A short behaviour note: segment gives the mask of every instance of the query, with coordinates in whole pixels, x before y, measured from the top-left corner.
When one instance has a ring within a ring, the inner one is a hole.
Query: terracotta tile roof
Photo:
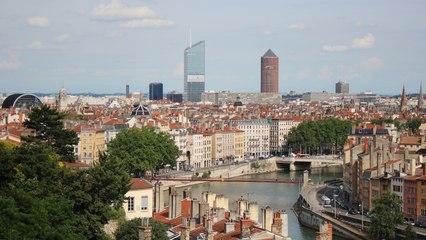
[[[421,136],[405,136],[401,137],[401,139],[400,144],[407,145],[417,145],[421,144]]]
[[[130,181],[131,187],[129,188],[133,190],[142,189],[148,189],[153,187],[153,185],[144,179],[136,178],[132,178]]]

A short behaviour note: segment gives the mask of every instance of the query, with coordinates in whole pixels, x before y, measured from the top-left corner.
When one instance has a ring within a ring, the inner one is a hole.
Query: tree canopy
[[[373,201],[374,209],[373,207],[372,213],[371,222],[369,230],[369,234],[372,239],[396,239],[395,229],[396,225],[403,222],[403,214],[400,208],[402,203],[402,201],[396,194],[392,193],[385,193],[379,198],[374,198]]]
[[[138,240],[139,236],[138,231],[139,231],[139,227],[141,224],[141,218],[136,218],[131,220],[130,220],[123,223],[119,225],[119,226],[115,233],[115,236],[117,240]],[[167,230],[167,226],[162,223],[161,222],[150,219],[150,226],[152,226],[152,239],[159,240],[168,240],[167,233],[166,235]]]
[[[128,173],[134,174],[136,176],[141,176],[145,170],[153,170],[161,168],[163,165],[168,164],[174,165],[180,153],[174,142],[171,138],[169,134],[162,132],[156,133],[153,128],[144,127],[142,128],[133,128],[126,130],[124,130],[117,134],[117,137],[108,144],[108,153],[109,157],[120,159]]]
[[[329,119],[314,121],[305,121],[301,123],[295,128],[291,129],[287,137],[287,142],[288,146],[293,152],[298,151],[306,153],[325,153],[327,154],[340,151],[343,147],[347,139],[351,123],[349,122],[334,118]]]
[[[20,146],[15,146],[0,142],[0,237],[6,239],[108,239],[102,228],[113,215],[116,209],[121,208],[124,199],[124,195],[129,189],[129,176],[118,159],[112,158],[102,155],[99,162],[89,169],[75,170],[64,168],[61,160],[70,153],[66,150],[74,137],[69,131],[62,128],[61,117],[54,111],[45,106],[39,109],[35,109],[36,113],[30,115],[30,119],[26,122],[26,126],[37,130],[37,137],[30,138]]]
[[[60,113],[46,105],[43,105],[38,108],[33,108],[26,121],[24,121],[23,125],[28,128],[36,130],[36,135],[33,137],[23,138],[28,142],[39,141],[52,147],[53,147],[54,151],[65,159],[62,160],[74,161],[74,157],[73,153],[74,147],[72,146],[78,144],[78,139],[77,135],[74,131],[70,130],[64,129],[63,124],[64,114]]]

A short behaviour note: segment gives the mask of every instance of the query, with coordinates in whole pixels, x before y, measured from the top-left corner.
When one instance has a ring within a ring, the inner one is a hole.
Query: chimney
[[[168,218],[175,218],[175,216],[174,214],[176,210],[175,211],[176,205],[176,190],[174,186],[170,186],[168,190],[169,196],[169,213]]]
[[[225,222],[225,233],[229,233],[235,231],[235,221],[234,223],[231,219],[231,221]]]
[[[152,240],[152,228],[149,224],[149,218],[142,218],[141,221],[141,226],[139,226],[139,240]]]
[[[246,200],[242,197],[241,197],[237,200],[238,208],[238,215],[241,217],[247,209],[247,200]]]
[[[243,239],[249,238],[251,234],[250,229],[250,220],[244,216],[241,218],[240,219],[240,237]]]
[[[289,237],[288,230],[288,214],[285,210],[281,210],[280,212],[279,210],[281,220],[282,222],[282,230],[281,235],[285,237],[285,238]]]
[[[183,193],[183,198],[186,199],[186,198],[191,199],[192,197],[192,192],[190,188],[188,188],[184,190]]]
[[[275,214],[274,212],[273,223],[271,227],[271,231],[274,233],[281,235],[282,233],[282,219],[279,217],[281,216],[279,212],[276,212]]]
[[[382,169],[381,158],[382,158],[381,156],[381,152],[379,151],[377,151],[376,162],[377,160],[377,176],[379,177],[383,175]]]
[[[192,204],[191,208],[192,218],[196,219],[196,222],[199,223],[200,223],[200,203],[198,199],[195,198],[193,199],[191,204]]]
[[[191,218],[192,214],[191,209],[192,211],[192,200],[187,198],[181,200],[181,215],[182,217]]]
[[[309,173],[306,169],[303,173],[303,187],[307,186],[309,183]]]
[[[209,212],[209,206],[207,202],[201,202],[199,205],[199,213],[200,217],[201,217],[208,214]]]
[[[261,208],[262,220],[262,228],[266,230],[271,231],[271,228],[273,216],[273,212],[271,207],[267,206],[263,208]]]
[[[191,218],[189,222],[190,230],[191,231],[195,229],[196,227],[196,222],[194,218]]]
[[[221,220],[225,219],[225,209],[223,208],[216,208],[215,211],[216,209],[216,213],[217,221],[221,221]]]
[[[377,130],[377,126],[375,125],[373,125],[373,135],[376,135]]]
[[[259,221],[258,210],[258,206],[257,202],[250,202],[249,205],[249,210],[248,210],[250,214],[250,219],[253,221],[258,223]]]
[[[217,195],[215,201],[217,209],[218,208],[224,208],[226,212],[227,211],[229,210],[229,201],[227,197],[225,197],[222,193],[221,195]]]
[[[410,168],[410,172],[411,176],[417,175],[416,174],[416,159],[411,159]]]
[[[180,228],[181,228],[181,240],[190,240],[190,229],[187,218],[186,217],[182,217],[182,224]]]
[[[154,186],[154,205],[155,203],[154,210],[155,212],[159,212],[163,210],[164,208],[164,193],[163,184],[160,182],[156,182]]]

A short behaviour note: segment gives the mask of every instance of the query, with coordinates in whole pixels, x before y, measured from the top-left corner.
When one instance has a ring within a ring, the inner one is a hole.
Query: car
[[[350,208],[348,212],[353,215],[357,215],[358,214],[354,208]]]

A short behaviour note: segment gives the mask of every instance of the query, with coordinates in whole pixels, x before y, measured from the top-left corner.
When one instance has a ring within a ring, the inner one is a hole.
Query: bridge
[[[306,157],[302,158],[296,157],[286,157],[282,158],[278,157],[276,159],[276,163],[279,168],[288,169],[291,171],[306,170],[308,170],[315,167],[320,167],[326,165],[341,165],[343,164],[343,160],[341,158],[337,158],[334,156],[323,155],[325,156],[313,156],[308,158]]]
[[[267,183],[282,183],[295,184],[304,183],[293,179],[278,178],[274,179],[261,179],[239,178],[210,178],[190,177],[192,178],[184,177],[168,177],[165,176],[161,177],[154,177],[153,180],[164,181],[169,181],[190,182],[239,182],[243,182],[248,183],[246,182],[254,183],[258,182]]]

